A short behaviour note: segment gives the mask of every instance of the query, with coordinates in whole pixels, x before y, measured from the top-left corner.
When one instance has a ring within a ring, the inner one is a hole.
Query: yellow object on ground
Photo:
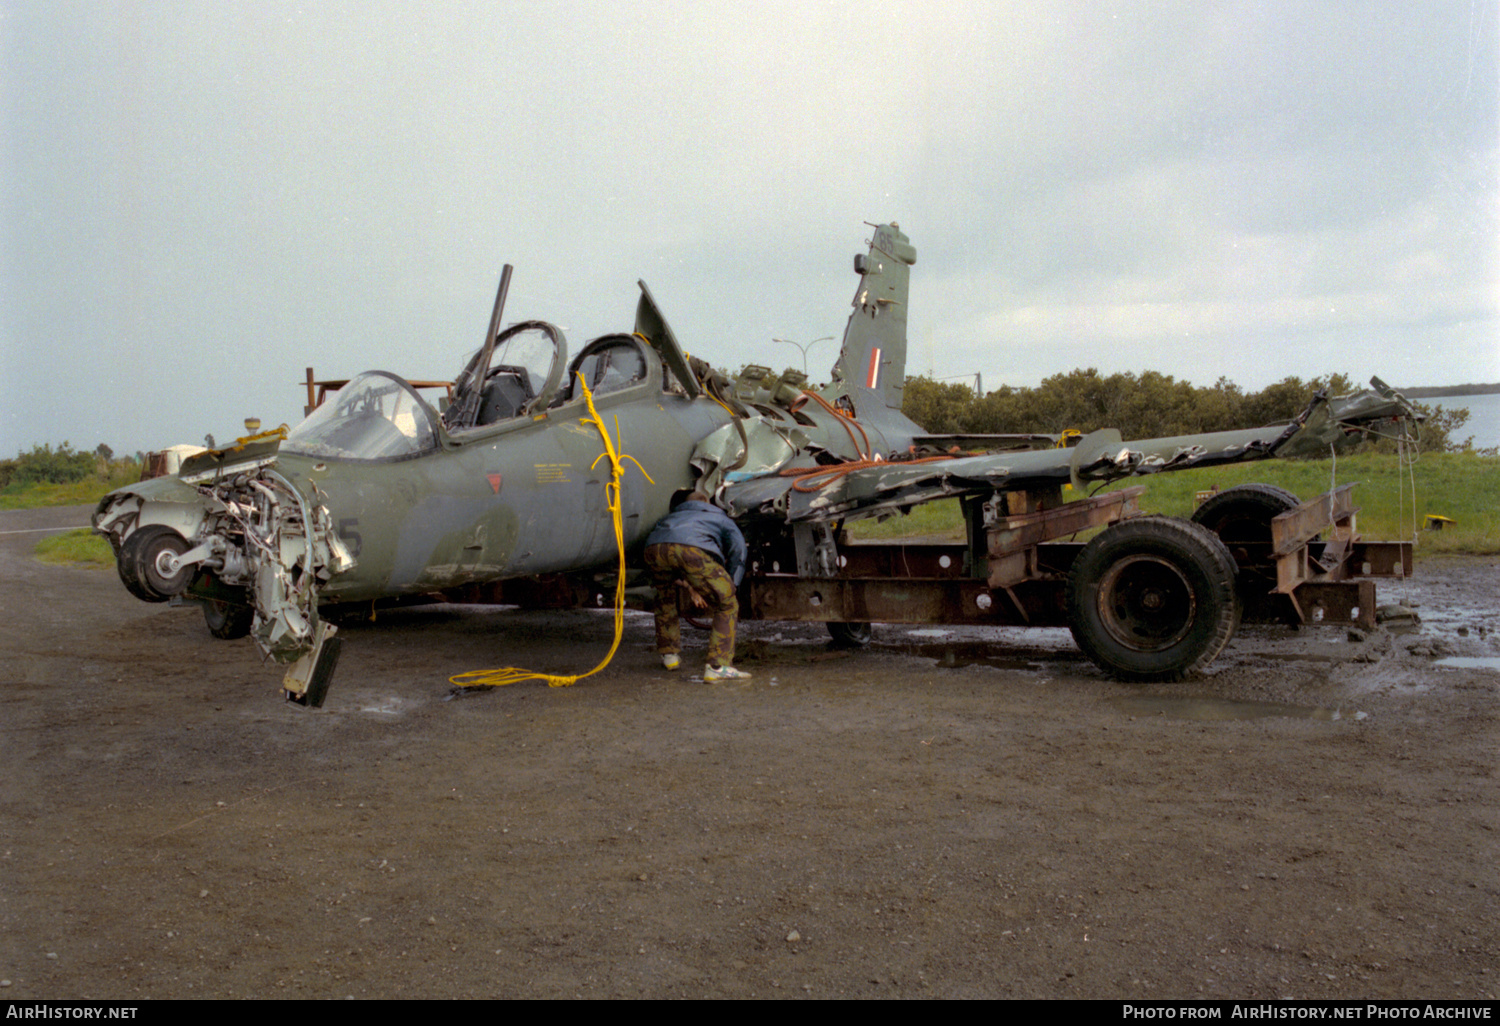
[[[639,462],[632,456],[619,454],[593,403],[591,392],[581,372],[578,379],[590,414],[584,421],[594,423],[599,431],[605,450],[592,466],[607,457],[611,465],[611,480],[606,486],[606,498],[613,522],[619,557],[614,609],[614,637],[611,647],[600,663],[586,673],[571,676],[550,674],[510,667],[498,669],[469,671],[449,678],[453,684],[462,688],[503,686],[525,680],[542,680],[550,687],[570,686],[577,681],[600,672],[611,662],[622,638],[625,597],[626,566],[620,486],[624,471],[623,460],[629,460],[637,465],[649,482],[654,483]]]

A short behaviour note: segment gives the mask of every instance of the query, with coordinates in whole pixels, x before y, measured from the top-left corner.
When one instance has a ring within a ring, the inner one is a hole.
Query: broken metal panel
[[[1352,544],[1348,561],[1352,574],[1368,577],[1411,577],[1413,570],[1413,543],[1409,541],[1395,542],[1357,540]]]
[[[1272,522],[1273,549],[1278,557],[1305,545],[1326,530],[1332,529],[1347,537],[1353,530],[1354,518],[1359,509],[1353,506],[1352,493],[1353,483],[1343,485],[1303,503],[1297,507],[1275,517]]]
[[[182,460],[178,478],[171,478],[184,486],[213,481],[228,475],[250,472],[275,463],[284,432],[268,432],[263,435],[241,440],[236,445],[218,449],[208,449]]]
[[[293,662],[283,678],[282,687],[289,701],[313,708],[322,707],[340,652],[342,639],[336,637],[338,628],[325,621],[319,621],[315,626],[309,646],[304,653]]]
[[[1127,488],[1041,510],[1005,517],[996,521],[988,530],[988,549],[993,558],[1094,527],[1102,526],[1138,512],[1138,501],[1146,486],[1133,486]]]
[[[641,296],[637,306],[634,329],[636,333],[649,340],[654,349],[659,353],[688,398],[697,398],[701,393],[701,389],[682,349],[644,281],[638,280]]]
[[[725,492],[732,513],[771,516],[791,522],[875,516],[944,497],[984,494],[994,491],[1056,487],[1070,482],[1082,490],[1084,483],[1268,457],[1287,429],[1284,425],[1256,429],[1125,442],[1116,429],[1102,429],[1084,437],[1076,447],[998,452],[925,462],[893,460],[850,470],[813,490],[798,490],[790,479],[778,479],[768,485],[759,481],[733,482]]]
[[[689,461],[701,474],[701,487],[708,492],[714,491],[722,480],[736,481],[773,475],[796,458],[807,442],[805,434],[798,429],[777,424],[764,417],[739,417],[719,427],[701,440],[694,449]]]
[[[1084,481],[1104,481],[1127,477],[1264,458],[1273,454],[1275,445],[1289,430],[1286,424],[1261,428],[1124,441],[1116,429],[1102,429],[1083,437],[1073,450],[1070,463],[1075,487],[1081,487]]]
[[[1361,439],[1371,431],[1388,430],[1393,434],[1406,433],[1418,416],[1410,403],[1378,378],[1371,378],[1371,389],[1318,402],[1317,398],[1298,419],[1299,428],[1276,453],[1282,457],[1315,457],[1328,455],[1330,449]]]
[[[1308,501],[1272,520],[1272,542],[1277,568],[1277,593],[1291,594],[1302,582],[1339,580],[1348,576],[1345,559],[1355,538],[1355,515],[1358,511],[1352,502],[1353,484],[1346,484]],[[1315,558],[1308,543],[1326,531],[1331,534]]]
[[[1067,480],[1067,450],[1047,450],[966,457],[923,463],[892,461],[869,466],[830,479],[823,486],[809,492],[786,487],[784,517],[790,521],[865,517],[904,508],[938,498],[974,494],[987,494],[1003,486],[1018,468],[1032,479],[1046,479],[1061,483]]]
[[[1348,624],[1373,629],[1375,625],[1376,601],[1376,586],[1374,581],[1366,579],[1344,581],[1303,581],[1290,596],[1301,622],[1327,625]]]

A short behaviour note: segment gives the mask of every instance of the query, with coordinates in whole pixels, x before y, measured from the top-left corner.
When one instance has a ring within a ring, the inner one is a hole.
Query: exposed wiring
[[[838,409],[819,394],[810,390],[804,390],[803,394],[812,398],[843,425],[858,455],[861,460],[872,460],[874,457],[867,434],[864,429],[854,417]],[[857,428],[860,438],[856,439],[854,432]]]
[[[806,493],[822,489],[842,477],[855,471],[878,466],[908,466],[917,464],[952,460],[960,457],[948,454],[891,461],[871,459],[864,459],[826,466],[785,468],[778,472],[780,476],[797,478],[792,485],[793,490]]]
[[[651,484],[655,483],[638,460],[631,456],[619,453],[594,405],[590,389],[580,372],[578,378],[589,412],[584,422],[592,422],[599,431],[605,451],[591,465],[591,470],[607,457],[610,461],[611,479],[605,486],[606,501],[611,514],[617,546],[619,562],[614,601],[614,637],[608,652],[599,664],[586,673],[575,675],[555,675],[512,667],[464,672],[449,679],[458,688],[497,687],[528,680],[542,680],[550,687],[570,686],[580,680],[598,673],[608,666],[619,647],[623,633],[626,581],[626,562],[620,482],[624,472],[623,460],[628,460],[636,465]]]

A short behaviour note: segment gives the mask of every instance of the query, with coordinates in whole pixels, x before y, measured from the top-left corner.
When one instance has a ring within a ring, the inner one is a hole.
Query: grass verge
[[[106,494],[114,489],[140,481],[141,470],[139,464],[129,462],[113,470],[109,477],[95,476],[81,481],[64,484],[45,483],[25,485],[12,484],[0,492],[0,510],[10,510],[88,504],[95,504]]]
[[[41,562],[60,565],[80,566],[92,569],[114,568],[116,562],[112,548],[106,540],[86,527],[49,536],[40,541],[34,549],[34,557]]]

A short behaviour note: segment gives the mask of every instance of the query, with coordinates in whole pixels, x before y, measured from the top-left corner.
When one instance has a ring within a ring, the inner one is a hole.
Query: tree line
[[[1118,428],[1126,440],[1243,429],[1288,421],[1301,412],[1318,389],[1327,388],[1330,395],[1344,395],[1359,389],[1345,373],[1305,380],[1293,376],[1251,393],[1222,377],[1210,387],[1196,386],[1155,371],[1102,374],[1095,368],[1081,368],[1047,377],[1037,387],[1004,387],[979,396],[966,384],[939,382],[923,376],[907,378],[902,412],[933,433],[980,434],[1038,433],[1055,435],[1072,428],[1084,433],[1107,427]],[[1460,431],[1470,418],[1467,408],[1448,409],[1414,403],[1427,416],[1418,433],[1422,451],[1474,451],[1496,456],[1495,449],[1474,449],[1472,436],[1463,438]]]
[[[13,486],[18,489],[40,484],[70,484],[86,480],[92,477],[107,477],[119,471],[121,463],[129,462],[140,463],[140,453],[134,461],[115,461],[112,448],[102,443],[91,451],[74,450],[69,442],[65,441],[55,449],[50,443],[35,445],[28,451],[20,452],[15,459],[0,459],[0,491]]]

